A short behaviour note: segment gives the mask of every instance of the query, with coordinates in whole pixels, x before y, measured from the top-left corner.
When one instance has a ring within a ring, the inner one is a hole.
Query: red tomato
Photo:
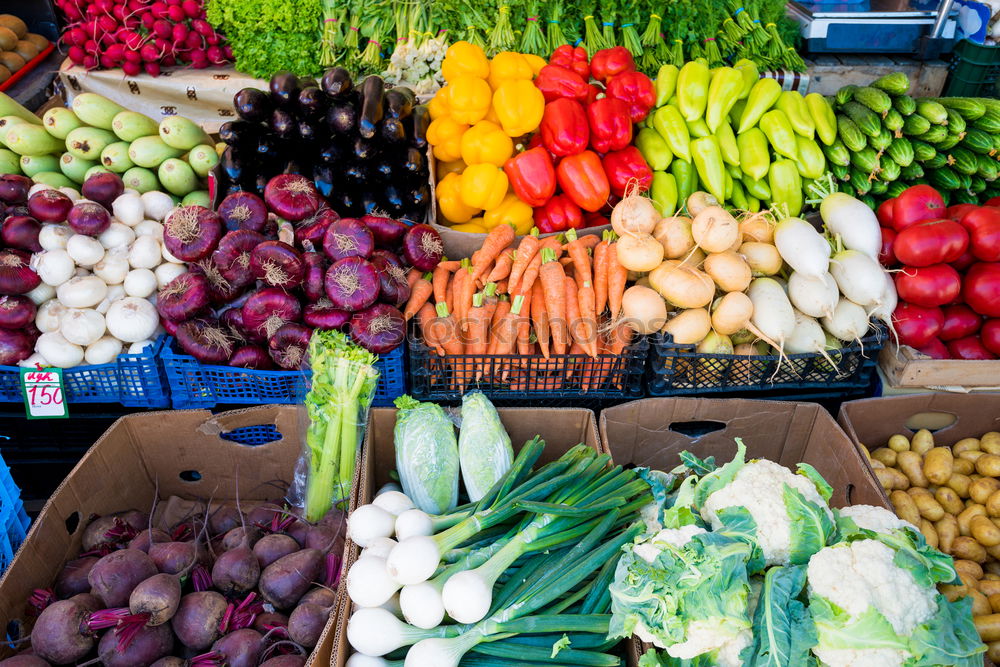
[[[960,272],[964,272],[968,268],[977,261],[968,248],[959,258],[951,262],[950,265]]]
[[[934,359],[948,359],[952,357],[947,347],[937,338],[933,338],[926,344],[916,350]]]
[[[981,317],[965,304],[945,306],[942,310],[944,317],[944,324],[938,337],[944,341],[954,340],[975,334],[979,329],[982,321]]]
[[[988,350],[994,354],[1000,355],[1000,319],[988,320],[984,323],[980,332],[980,338],[983,345]]]
[[[954,261],[964,253],[969,243],[969,235],[961,224],[950,219],[940,219],[916,224],[906,228],[898,233],[893,248],[896,258],[903,264],[907,266],[922,267]]]
[[[945,264],[937,264],[926,267],[908,267],[895,274],[895,282],[899,298],[910,303],[928,308],[940,306],[951,303],[961,293],[962,281],[957,271],[953,268]]]
[[[882,243],[878,258],[880,263],[887,268],[891,267],[897,263],[894,251],[894,244],[898,234],[891,227],[885,226],[881,226],[881,235]]]
[[[944,216],[957,222],[961,222],[962,218],[968,213],[979,208],[979,207],[973,204],[958,204],[950,206],[946,210]]]
[[[893,223],[893,216],[896,199],[888,199],[879,205],[876,211],[877,218],[881,226],[886,227],[891,227]]]
[[[939,334],[944,322],[943,314],[939,308],[926,308],[904,302],[900,302],[894,312],[892,318],[899,340],[900,344],[907,345],[918,349],[926,345]]]
[[[945,207],[942,197],[935,189],[928,185],[923,184],[910,187],[900,194],[893,209],[892,223],[894,228],[899,231],[918,223],[940,218]]]
[[[962,293],[965,301],[975,312],[988,317],[1000,317],[1000,263],[978,263],[971,266],[964,278]]]
[[[964,216],[961,222],[971,237],[970,248],[972,253],[979,261],[992,262],[1000,261],[1000,208],[990,207],[980,207]]]
[[[948,342],[947,347],[953,358],[968,360],[992,360],[998,358],[984,346],[978,336],[969,336],[961,339]]]
[[[989,206],[993,207],[996,206],[1000,206],[1000,197],[994,197],[986,201],[984,206]]]

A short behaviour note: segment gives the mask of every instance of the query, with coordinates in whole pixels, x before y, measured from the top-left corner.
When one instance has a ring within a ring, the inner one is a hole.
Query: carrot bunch
[[[580,383],[584,391],[601,386],[619,367],[621,353],[631,340],[631,330],[618,322],[628,272],[617,263],[616,235],[605,231],[603,239],[593,235],[577,237],[575,230],[541,239],[536,228],[515,244],[514,228],[506,224],[495,227],[470,259],[442,261],[431,275],[413,276],[412,296],[403,313],[406,319],[414,318],[425,343],[437,352],[459,381],[454,384],[460,388],[482,380],[508,382],[514,390],[554,389],[553,376]]]

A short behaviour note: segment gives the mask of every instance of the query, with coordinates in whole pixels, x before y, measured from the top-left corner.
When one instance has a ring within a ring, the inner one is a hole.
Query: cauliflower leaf
[[[968,596],[951,603],[943,595],[937,595],[938,611],[928,622],[918,627],[910,637],[910,650],[916,661],[907,664],[913,667],[932,667],[938,665],[952,665],[956,667],[977,667],[983,664],[982,654],[986,650],[972,621],[972,598]]]
[[[789,564],[796,565],[808,563],[809,559],[829,542],[835,533],[835,525],[829,514],[828,509],[808,500],[798,491],[785,484],[783,488],[783,499],[790,522],[795,528],[790,531],[790,541]]]
[[[742,656],[746,667],[804,667],[815,664],[815,659],[810,652],[817,640],[815,628],[805,604],[799,599],[806,585],[806,571],[804,566],[772,567],[764,578],[753,620],[754,642]]]
[[[799,463],[797,466],[797,472],[813,482],[821,496],[825,501],[829,502],[833,493],[833,488],[812,465],[805,463]]]

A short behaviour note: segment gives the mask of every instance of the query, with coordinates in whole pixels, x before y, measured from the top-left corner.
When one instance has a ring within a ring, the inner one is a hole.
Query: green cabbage
[[[459,458],[454,426],[441,407],[433,403],[422,403],[408,396],[403,396],[394,401],[398,410],[394,432],[396,466],[404,492],[418,508],[429,514],[441,514],[451,511],[457,506],[459,473]]]
[[[495,408],[484,393],[476,391],[464,394],[461,412],[462,421],[460,431],[458,446],[463,481],[470,501],[478,502],[502,476],[510,469],[513,459],[513,454],[510,437],[506,432]]]

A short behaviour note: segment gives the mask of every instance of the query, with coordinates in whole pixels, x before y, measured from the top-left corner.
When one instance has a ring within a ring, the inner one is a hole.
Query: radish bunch
[[[205,8],[202,0],[55,0],[67,23],[61,40],[68,46],[68,56],[73,63],[89,69],[122,69],[126,75],[135,76],[143,72],[153,76],[159,75],[162,67],[189,65],[196,69],[222,65],[232,60],[232,51],[223,38],[205,19]]]

